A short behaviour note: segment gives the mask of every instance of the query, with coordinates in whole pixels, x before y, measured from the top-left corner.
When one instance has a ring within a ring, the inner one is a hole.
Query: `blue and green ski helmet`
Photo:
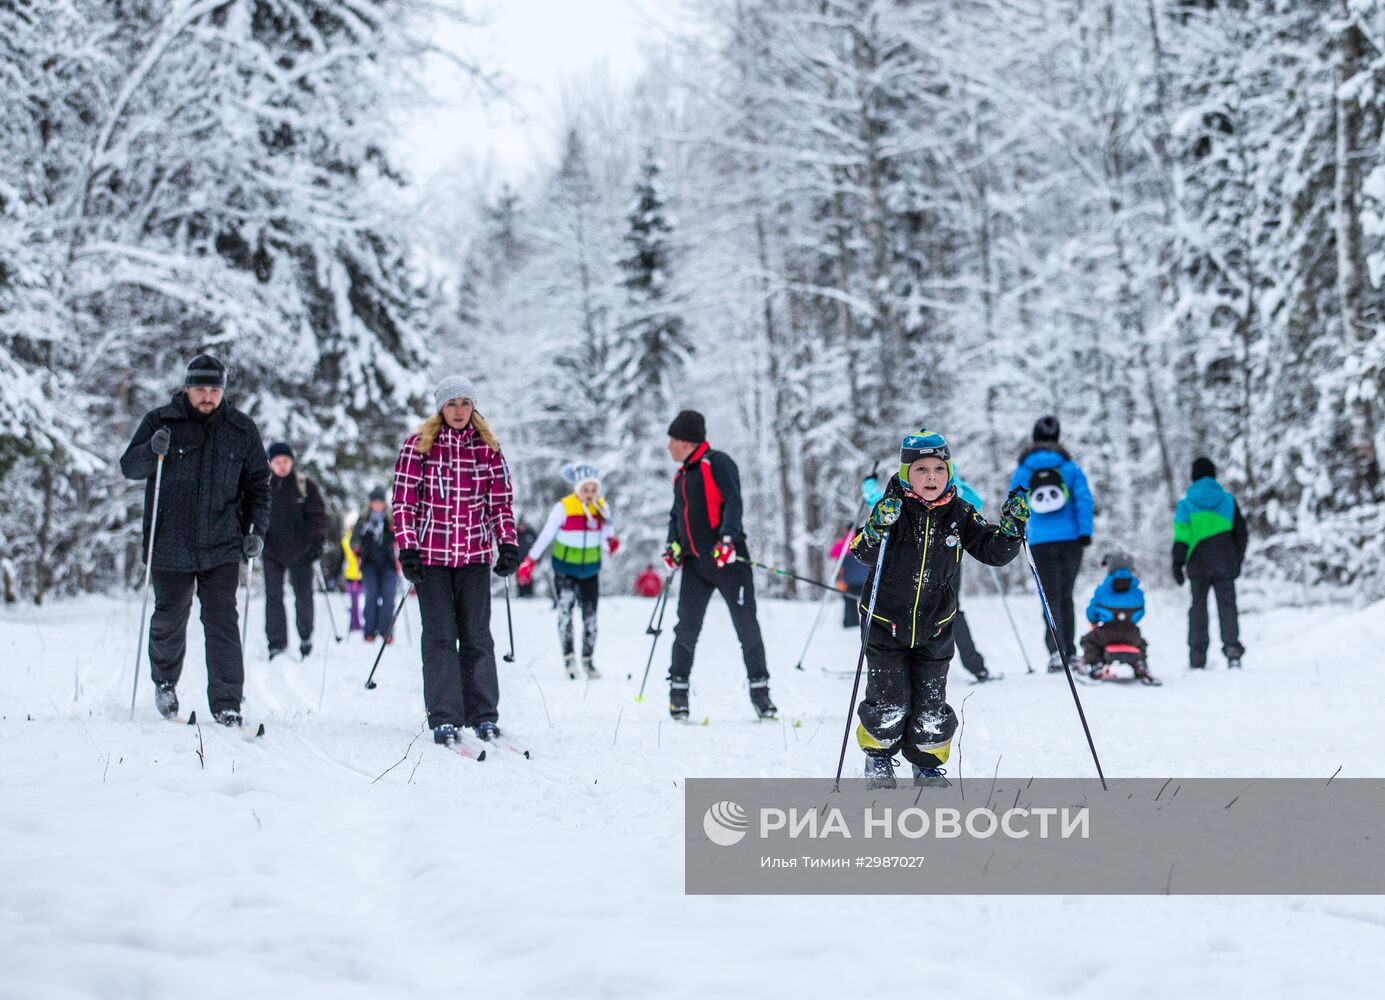
[[[908,470],[911,464],[921,458],[933,456],[941,459],[946,463],[948,474],[948,481],[945,488],[952,486],[955,480],[955,468],[947,442],[940,434],[922,429],[917,433],[908,435],[901,441],[899,480],[904,487],[909,488]]]

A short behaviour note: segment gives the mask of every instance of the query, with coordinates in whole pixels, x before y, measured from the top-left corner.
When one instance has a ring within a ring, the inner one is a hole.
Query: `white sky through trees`
[[[604,72],[617,87],[631,83],[646,66],[645,47],[674,5],[669,0],[502,0],[475,9],[489,24],[482,30],[442,23],[435,40],[440,46],[459,53],[485,51],[488,62],[509,77],[508,99],[480,107],[473,91],[455,71],[436,61],[428,81],[436,103],[406,116],[401,128],[402,162],[409,165],[414,176],[423,182],[462,164],[491,169],[500,179],[520,176],[551,155],[557,136],[555,123],[566,85]]]

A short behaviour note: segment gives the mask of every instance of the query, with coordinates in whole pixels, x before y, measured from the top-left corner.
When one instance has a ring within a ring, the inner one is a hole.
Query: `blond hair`
[[[440,432],[447,423],[441,413],[437,413],[426,420],[417,430],[419,437],[416,447],[421,454],[429,454]],[[495,452],[500,452],[500,445],[488,422],[474,409],[468,425],[475,429],[484,442]]]

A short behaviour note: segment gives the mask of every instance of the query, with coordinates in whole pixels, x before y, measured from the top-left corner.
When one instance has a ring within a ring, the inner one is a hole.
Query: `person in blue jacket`
[[[1059,641],[1070,659],[1075,657],[1075,616],[1073,592],[1085,549],[1092,542],[1093,498],[1084,472],[1059,441],[1061,425],[1055,416],[1043,416],[1035,423],[1032,446],[1022,454],[1009,488],[1026,487],[1032,516],[1029,527],[1029,546],[1057,628]],[[1048,672],[1063,672],[1063,657],[1048,630],[1045,617],[1044,641],[1050,653]]]
[[[1134,646],[1139,650],[1139,661],[1134,666],[1135,676],[1142,680],[1151,680],[1146,662],[1147,645],[1138,626],[1145,613],[1145,599],[1132,557],[1122,552],[1112,552],[1102,560],[1108,574],[1094,593],[1086,609],[1086,615],[1093,628],[1081,638],[1084,663],[1091,677],[1098,679],[1113,676],[1105,661],[1106,647],[1114,645]]]

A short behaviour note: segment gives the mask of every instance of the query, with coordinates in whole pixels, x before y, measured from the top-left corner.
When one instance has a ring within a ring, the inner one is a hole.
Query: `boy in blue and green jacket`
[[[1173,577],[1180,587],[1186,579],[1190,582],[1192,601],[1189,616],[1188,642],[1191,669],[1204,669],[1210,640],[1207,606],[1208,591],[1212,589],[1216,595],[1223,652],[1231,669],[1239,668],[1244,651],[1239,635],[1235,580],[1239,576],[1248,542],[1247,524],[1234,498],[1217,483],[1215,466],[1209,458],[1200,457],[1192,463],[1192,483],[1177,505],[1174,518]]]

